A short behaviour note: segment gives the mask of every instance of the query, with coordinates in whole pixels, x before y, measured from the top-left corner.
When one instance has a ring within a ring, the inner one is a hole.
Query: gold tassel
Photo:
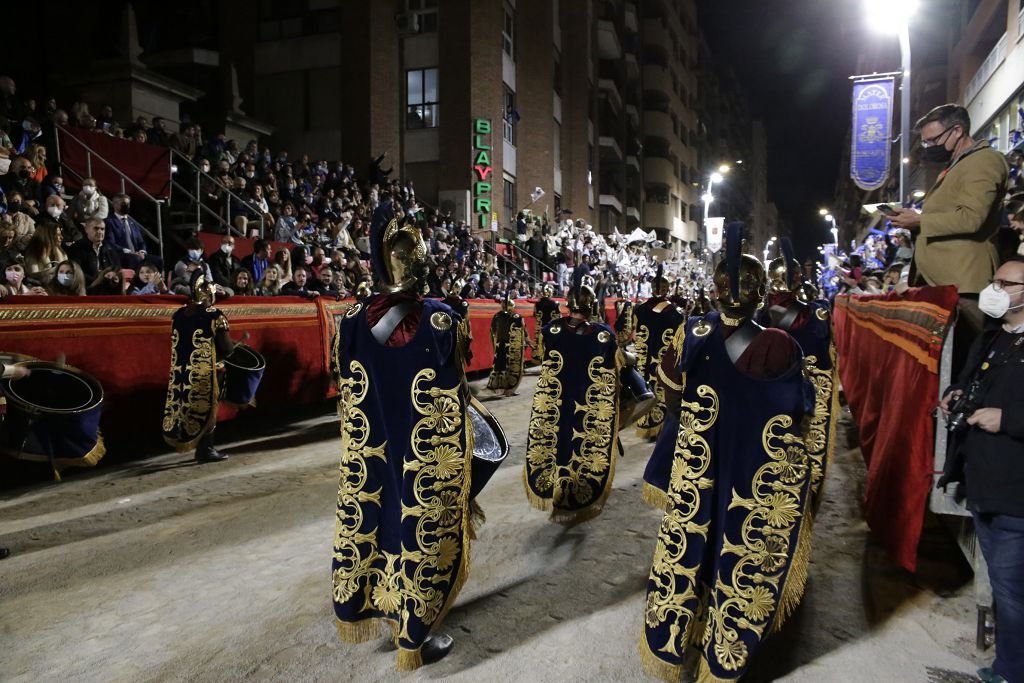
[[[647,428],[642,428],[638,426],[636,429],[637,436],[642,439],[647,439],[659,436],[663,423],[660,423],[655,426]]]
[[[698,669],[696,676],[696,683],[730,683],[739,679],[738,677],[734,679],[721,678],[714,675],[710,670],[709,664],[703,655],[700,658]]]
[[[638,646],[642,667],[645,673],[650,677],[659,679],[668,683],[679,683],[683,670],[683,666],[671,664],[663,660],[651,651],[646,639],[646,634],[642,634]]]
[[[370,618],[355,622],[346,622],[336,618],[336,625],[340,639],[344,642],[354,644],[364,643],[377,638],[381,636],[381,620],[377,618]]]
[[[659,510],[667,512],[671,506],[671,502],[666,492],[647,482],[644,482],[642,493],[642,499],[649,505]]]
[[[769,633],[777,633],[800,604],[805,591],[809,568],[809,562],[813,521],[813,516],[808,505],[802,520],[798,535],[795,552],[791,560],[784,584],[779,595],[779,601]]]
[[[422,654],[420,649],[411,650],[400,648],[397,659],[397,670],[401,672],[408,672],[413,671],[423,666]]]

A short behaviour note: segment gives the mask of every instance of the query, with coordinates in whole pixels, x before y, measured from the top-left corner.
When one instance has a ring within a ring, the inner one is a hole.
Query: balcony
[[[623,102],[617,82],[610,78],[600,78],[598,82],[599,88],[607,94],[609,101],[617,111],[622,112]]]
[[[645,91],[657,91],[669,96],[673,94],[671,74],[667,68],[649,64],[644,66],[643,75],[643,87]]]
[[[644,207],[644,215],[643,224],[646,229],[655,228],[663,230],[670,230],[673,226],[673,219],[670,204],[665,204],[654,202],[645,202]]]
[[[1008,35],[1004,33],[968,84],[965,90],[964,99],[965,105],[969,107],[972,102],[984,86],[995,73],[1001,64],[1006,60],[1008,44]]]
[[[671,187],[675,187],[676,180],[675,173],[672,161],[668,159],[657,157],[646,157],[644,160],[644,178],[647,183],[657,183]]]
[[[633,155],[629,155],[631,156],[627,156],[626,161],[627,170],[631,168],[637,173],[639,174],[640,170],[640,166],[638,158]]]
[[[619,38],[617,29],[613,21],[604,19],[598,20],[598,37],[599,59],[618,60],[622,58],[622,44]]]
[[[621,215],[623,210],[622,203],[615,195],[607,194],[599,194],[599,202],[600,206],[613,208]]]
[[[599,144],[602,150],[611,150],[618,159],[622,160],[624,157],[622,150],[615,138],[611,136],[606,136],[602,135],[599,139]]]
[[[626,53],[624,60],[627,78],[631,81],[635,81],[639,79],[640,75],[640,70],[639,63],[635,55]]]
[[[628,32],[635,33],[639,32],[639,27],[637,11],[635,3],[627,2],[624,9],[624,24],[625,28]]]
[[[640,212],[638,208],[634,206],[628,206],[626,210],[626,214],[628,218],[633,219],[638,223],[640,222],[641,218]]]
[[[629,104],[625,107],[627,115],[632,122],[635,127],[639,127],[640,123],[639,111],[635,105]]]
[[[643,26],[643,36],[644,44],[652,45],[656,45],[668,51],[671,47],[671,42],[668,31],[659,19],[645,19]]]
[[[646,111],[644,115],[644,127],[646,136],[657,137],[667,141],[672,141],[676,139],[670,115],[666,113],[655,111]]]

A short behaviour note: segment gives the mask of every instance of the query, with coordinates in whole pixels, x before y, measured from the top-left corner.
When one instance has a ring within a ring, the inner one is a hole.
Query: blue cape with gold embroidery
[[[536,361],[542,362],[544,355],[542,331],[546,326],[560,317],[559,304],[549,297],[541,297],[535,304],[534,310],[535,326],[535,346],[532,357]]]
[[[162,427],[165,441],[179,451],[191,450],[216,423],[220,391],[215,337],[218,331],[228,329],[228,321],[221,310],[189,302],[173,314],[172,321],[171,350],[171,366]]]
[[[461,356],[458,321],[448,305],[425,299],[419,325],[414,337],[402,347],[384,347],[372,337],[363,305],[356,304],[339,325],[334,352],[339,375],[339,409],[342,439],[336,526],[333,555],[333,598],[339,633],[344,641],[362,642],[379,636],[381,623],[389,625],[399,649],[398,670],[413,670],[422,664],[420,649],[429,632],[446,614],[468,574],[470,464],[473,448]]]
[[[569,323],[572,318],[562,318],[543,329],[545,356],[531,411],[524,479],[528,499],[535,508],[552,512],[552,521],[570,524],[584,521],[599,514],[611,490],[616,457],[618,406],[618,372],[621,364],[614,333],[606,323],[582,323],[583,334],[578,334]]]
[[[644,631],[640,648],[644,668],[652,676],[678,681],[690,646],[702,653],[695,667],[697,680],[735,680],[741,678],[764,637],[781,623],[799,601],[808,559],[798,555],[798,541],[808,498],[811,468],[800,432],[805,403],[805,387],[800,362],[777,379],[759,380],[738,371],[728,357],[717,313],[688,320],[681,363],[685,378],[679,422],[666,492],[667,509],[660,528],[647,590]]]
[[[526,330],[521,314],[500,311],[492,318],[491,329],[491,339],[494,351],[494,363],[487,384],[487,389],[506,391],[517,388],[522,378],[524,366],[524,350],[526,342]]]
[[[663,297],[655,297],[634,308],[635,344],[634,348],[638,359],[638,369],[653,389],[658,400],[657,405],[636,422],[637,434],[642,438],[656,437],[660,432],[665,419],[664,390],[657,378],[657,369],[661,362],[662,356],[678,329],[685,319],[684,314],[669,300]]]

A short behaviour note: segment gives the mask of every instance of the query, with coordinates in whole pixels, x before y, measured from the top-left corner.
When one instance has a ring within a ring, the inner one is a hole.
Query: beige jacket
[[[916,270],[930,286],[956,285],[960,293],[977,294],[988,284],[998,264],[997,252],[993,242],[1001,221],[1002,205],[1008,183],[1008,165],[1004,156],[990,147],[987,141],[978,141],[939,179],[928,193],[923,203],[920,230],[915,249]]]

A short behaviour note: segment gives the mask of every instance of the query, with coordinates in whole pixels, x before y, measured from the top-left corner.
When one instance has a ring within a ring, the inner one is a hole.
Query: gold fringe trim
[[[636,433],[639,438],[644,439],[655,437],[659,435],[663,425],[663,422],[653,427],[643,428],[638,426],[636,429]]]
[[[668,683],[679,683],[684,669],[682,665],[669,664],[651,651],[644,632],[641,636],[638,647],[642,668],[648,676],[659,679]]]
[[[423,666],[422,654],[420,649],[411,650],[400,648],[397,659],[397,670],[400,672],[408,672],[413,671]]]
[[[781,591],[778,604],[769,633],[777,633],[800,604],[805,591],[809,568],[809,562],[814,515],[808,501],[801,522],[794,554]]]
[[[642,498],[645,503],[656,509],[667,512],[671,506],[671,502],[666,492],[647,482],[644,482],[642,492]]]
[[[383,624],[384,620],[380,618],[369,618],[356,622],[347,622],[336,618],[336,625],[339,637],[343,642],[353,644],[361,644],[381,637]]]
[[[731,683],[740,679],[738,678],[721,678],[714,675],[710,670],[709,664],[703,655],[699,658],[698,670],[695,679],[697,683]]]

